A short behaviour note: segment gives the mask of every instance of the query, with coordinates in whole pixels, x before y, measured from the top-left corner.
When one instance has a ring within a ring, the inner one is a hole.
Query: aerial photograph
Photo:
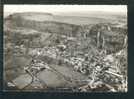
[[[3,74],[3,85],[4,91],[27,92],[89,92],[128,92],[128,78],[127,74],[128,65],[127,52],[128,42],[127,11],[127,5],[4,5],[3,18],[3,35],[4,51],[3,55],[4,59]]]

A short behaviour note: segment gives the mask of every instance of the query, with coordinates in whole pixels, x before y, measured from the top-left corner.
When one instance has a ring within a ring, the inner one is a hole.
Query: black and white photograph
[[[128,53],[127,49],[128,45],[128,38],[127,15],[127,5],[62,5],[28,5],[24,4],[16,5],[7,5],[9,4],[3,6],[3,29],[4,55],[3,78],[3,85],[5,91],[26,92],[86,92],[128,92],[128,59],[127,61]]]

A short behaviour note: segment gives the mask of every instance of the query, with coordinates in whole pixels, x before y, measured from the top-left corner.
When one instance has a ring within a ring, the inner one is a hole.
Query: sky
[[[56,13],[65,12],[63,13],[68,12],[80,12],[93,11],[91,12],[96,11],[110,12],[108,13],[112,12],[121,13],[126,13],[127,11],[127,6],[125,5],[36,5],[38,4],[34,5],[24,5],[20,4],[22,5],[4,5],[4,13],[7,12],[5,13],[9,12],[8,13],[25,12],[43,12]]]

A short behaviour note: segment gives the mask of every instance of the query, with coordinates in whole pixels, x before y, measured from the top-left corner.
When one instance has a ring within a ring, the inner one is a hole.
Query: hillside
[[[28,13],[17,13],[13,14],[14,17],[17,16],[19,17],[20,16],[24,18],[25,19],[36,21],[52,21],[64,23],[79,25],[83,25],[94,24],[105,22],[110,22],[108,21],[112,22],[114,20],[109,20],[105,18],[101,17],[96,17],[89,15],[91,16],[73,16],[73,13],[72,16],[69,16],[65,14],[59,15],[57,15],[49,13],[40,13],[34,12],[36,13],[30,12]]]

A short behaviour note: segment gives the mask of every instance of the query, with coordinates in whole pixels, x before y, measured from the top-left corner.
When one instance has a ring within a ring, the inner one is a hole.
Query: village
[[[76,25],[61,23],[51,22],[43,23],[43,22],[30,21],[22,19],[18,17],[13,20],[14,26],[10,25],[13,16],[11,16],[6,19],[5,24],[6,25],[4,39],[5,37],[5,45],[4,49],[6,62],[5,63],[5,84],[7,89],[25,91],[23,90],[38,91],[52,91],[56,90],[80,92],[104,91],[111,92],[123,92],[127,91],[127,27],[123,24],[101,23],[89,25]],[[20,22],[15,23],[18,18]],[[50,28],[48,24],[48,23],[50,24]],[[51,27],[53,25],[56,27]],[[8,57],[12,57],[12,59]],[[12,64],[12,66],[9,65]]]

